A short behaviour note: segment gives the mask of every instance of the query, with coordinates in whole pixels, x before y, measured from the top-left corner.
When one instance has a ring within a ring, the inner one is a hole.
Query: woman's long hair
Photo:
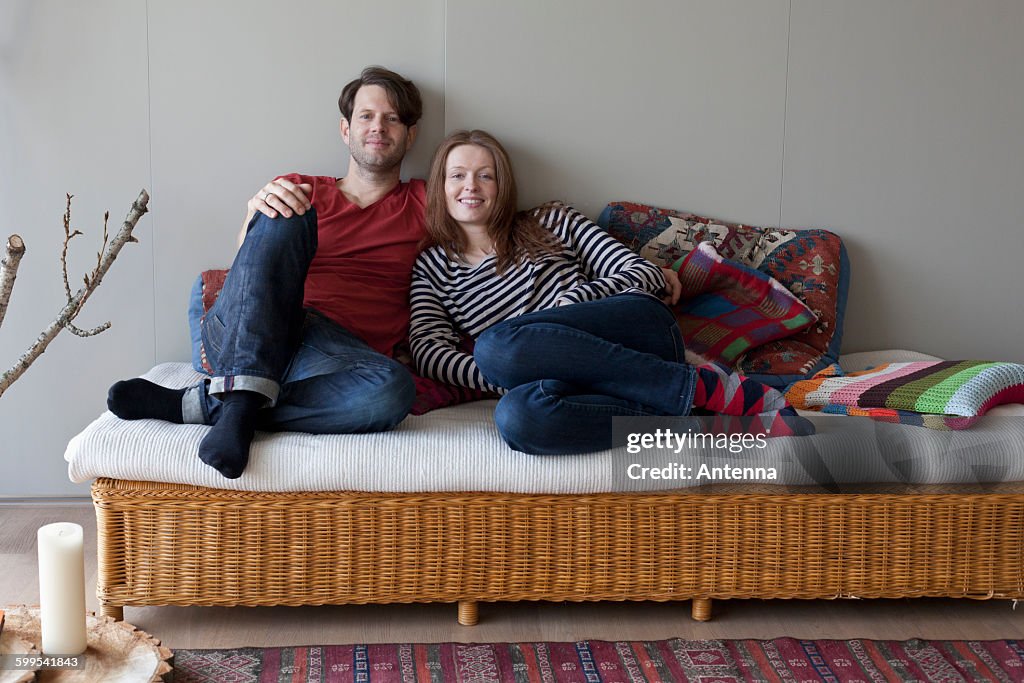
[[[540,224],[540,220],[560,205],[552,203],[544,206],[540,215],[517,210],[517,188],[509,156],[498,140],[483,130],[462,131],[451,133],[440,145],[434,154],[427,182],[426,224],[429,242],[443,247],[449,259],[462,258],[469,246],[465,233],[448,211],[445,192],[446,166],[448,156],[452,149],[462,145],[474,145],[487,149],[494,159],[497,194],[488,222],[487,231],[492,240],[496,256],[496,270],[499,275],[526,259],[534,260],[546,253],[558,253],[562,246],[558,239]]]

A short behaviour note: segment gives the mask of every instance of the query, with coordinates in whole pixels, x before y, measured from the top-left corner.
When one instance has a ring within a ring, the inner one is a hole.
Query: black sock
[[[266,400],[264,396],[255,392],[239,390],[225,393],[219,419],[199,445],[199,456],[202,461],[218,470],[224,476],[231,479],[240,477],[248,462],[250,445],[254,436],[259,409]]]
[[[182,399],[187,389],[170,389],[141,378],[136,378],[118,382],[111,386],[108,392],[107,405],[109,410],[122,419],[132,420],[143,419],[158,419],[181,424],[183,422]]]

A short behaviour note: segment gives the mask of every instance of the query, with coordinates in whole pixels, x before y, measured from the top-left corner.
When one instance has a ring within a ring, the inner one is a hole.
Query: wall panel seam
[[[792,40],[792,8],[793,0],[788,0],[787,34],[787,48],[785,66],[785,88],[782,127],[782,145],[780,163],[779,213],[777,226],[780,230],[783,225],[785,186],[786,147],[787,137],[788,110],[789,98],[790,60]]]
[[[152,80],[150,0],[146,0],[145,7],[146,19],[147,113],[147,140],[148,144],[149,190],[152,196],[155,192],[153,166],[153,136],[152,113]],[[151,272],[152,326],[152,363],[158,362],[158,330],[157,317],[159,309],[157,305],[157,273],[156,234],[156,221],[151,212],[148,218],[152,236],[149,241],[152,267]]]

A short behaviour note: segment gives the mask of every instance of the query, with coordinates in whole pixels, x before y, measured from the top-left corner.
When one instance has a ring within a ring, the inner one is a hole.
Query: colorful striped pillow
[[[682,286],[682,295],[676,307],[676,315],[687,349],[731,366],[737,357],[755,347],[796,334],[814,323],[817,317],[794,295],[775,279],[762,272],[722,257],[711,243],[703,242],[672,266],[678,273]]]
[[[810,379],[797,382],[786,391],[786,397],[797,408],[835,414],[869,416],[883,421],[906,423],[941,429],[965,429],[991,408],[1001,404],[1024,402],[1024,365],[1014,363],[964,360],[960,361],[929,361],[889,363],[863,371],[846,374],[835,364]]]

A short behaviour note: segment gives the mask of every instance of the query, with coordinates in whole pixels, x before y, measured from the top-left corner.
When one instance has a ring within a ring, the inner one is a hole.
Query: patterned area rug
[[[173,681],[177,683],[420,682],[610,683],[615,682],[694,681],[702,683],[737,683],[741,681],[944,681],[1024,681],[1024,643],[1020,641],[948,641],[800,640],[784,638],[772,640],[640,641],[627,642],[585,641],[564,643],[414,644],[351,645],[221,650],[181,650],[175,651]]]

